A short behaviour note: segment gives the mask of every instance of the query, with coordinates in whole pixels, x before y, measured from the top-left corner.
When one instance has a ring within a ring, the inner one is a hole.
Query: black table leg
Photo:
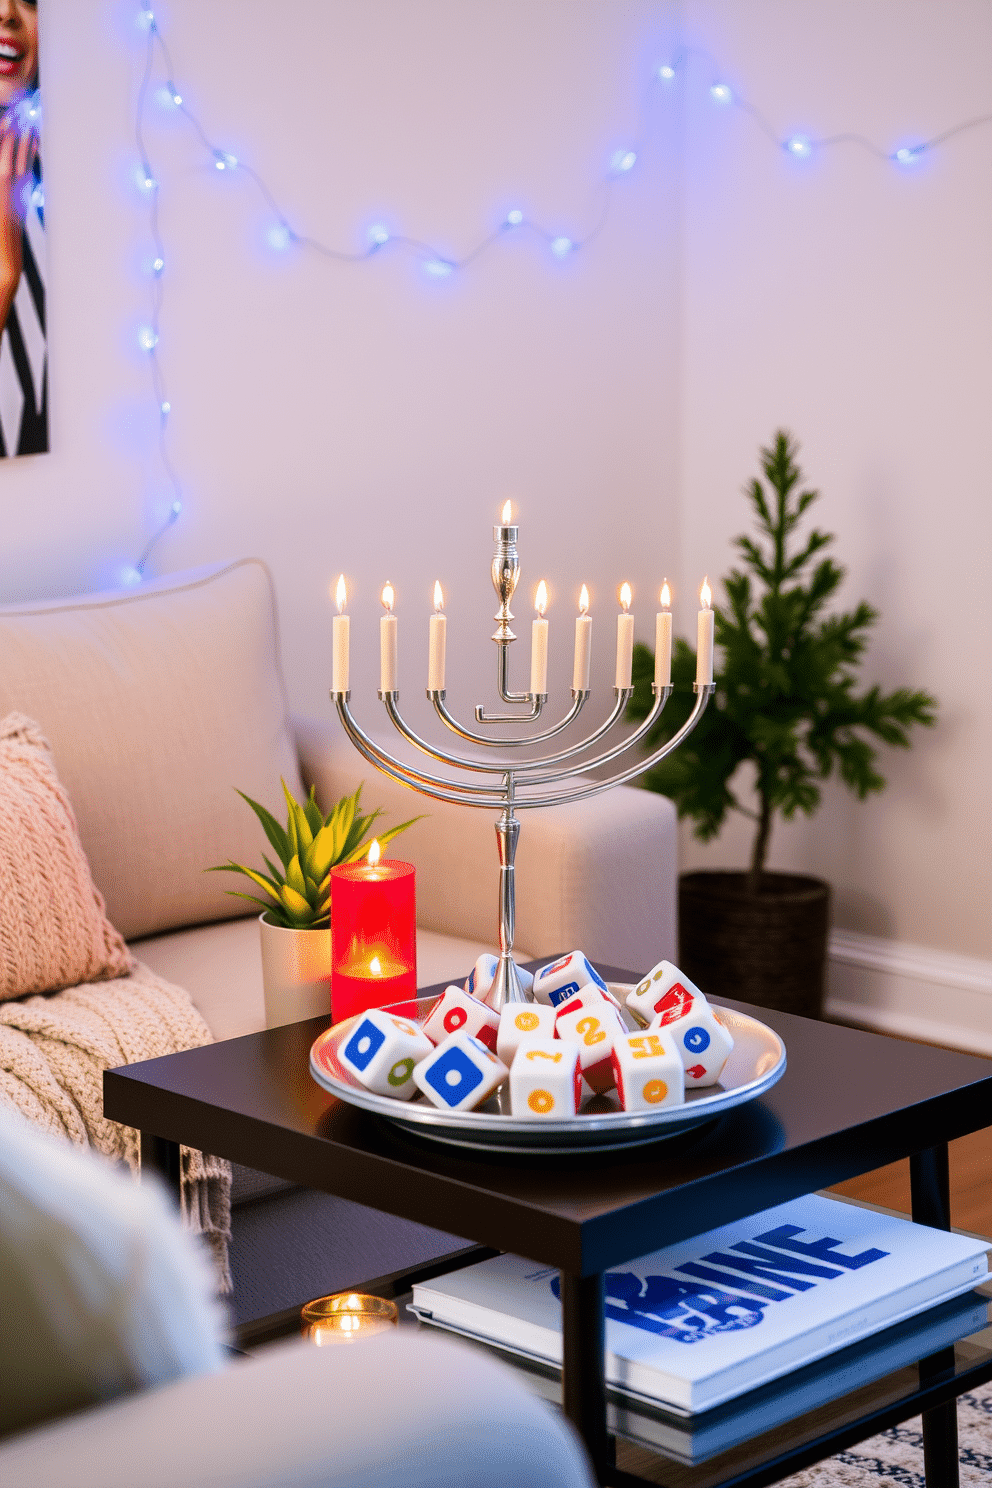
[[[950,1230],[949,1160],[947,1143],[942,1143],[910,1156],[912,1215],[914,1221],[944,1230]],[[922,1413],[925,1473],[927,1488],[959,1488],[959,1469],[956,1401],[952,1400]]]
[[[165,1185],[177,1208],[181,1205],[181,1177],[179,1144],[142,1131],[139,1135],[142,1174],[154,1172]]]
[[[602,1272],[583,1278],[560,1273],[563,1330],[563,1404],[565,1412],[582,1437],[601,1482],[614,1462],[614,1445],[607,1432],[606,1421],[605,1369],[604,1276]]]

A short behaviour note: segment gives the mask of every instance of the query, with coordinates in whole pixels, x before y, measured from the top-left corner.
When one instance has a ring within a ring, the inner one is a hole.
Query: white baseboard
[[[847,931],[834,930],[829,938],[828,985],[825,1011],[833,1019],[992,1057],[992,962]]]

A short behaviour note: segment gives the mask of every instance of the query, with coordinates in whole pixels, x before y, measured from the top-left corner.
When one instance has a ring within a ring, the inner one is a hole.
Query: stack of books
[[[988,1276],[988,1242],[926,1227],[870,1209],[814,1194],[748,1217],[630,1262],[606,1275],[606,1381],[614,1393],[613,1426],[690,1461],[724,1448],[893,1371],[986,1326],[988,1302],[972,1290]],[[544,1365],[561,1365],[561,1317],[557,1272],[509,1254],[415,1286],[411,1307],[421,1319],[511,1351]],[[622,1417],[645,1406],[664,1415],[648,1429]],[[719,1422],[682,1422],[721,1407]],[[788,1384],[752,1394],[788,1374]]]

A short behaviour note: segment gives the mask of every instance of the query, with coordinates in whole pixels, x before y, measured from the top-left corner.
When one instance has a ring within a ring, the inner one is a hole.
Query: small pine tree
[[[835,774],[861,799],[884,788],[871,736],[887,744],[908,747],[911,725],[935,723],[937,702],[928,693],[901,688],[885,695],[877,686],[856,692],[857,671],[878,612],[864,601],[847,614],[824,613],[845,573],[830,557],[815,558],[834,538],[814,528],[796,546],[796,527],[820,493],[804,488],[794,438],[780,429],[771,446],[760,451],[762,469],[772,493],[755,477],[745,489],[754,511],[759,539],[742,534],[734,542],[744,561],[723,580],[728,608],[715,608],[715,641],[724,659],[715,675],[716,691],[697,728],[681,748],[644,776],[647,787],[672,797],[680,816],[692,818],[695,835],[704,842],[717,834],[731,808],[752,817],[756,824],[749,874],[750,891],[760,891],[774,816],[813,815],[821,800],[820,782]],[[646,747],[655,748],[683,724],[692,709],[696,654],[681,638],[673,652],[672,678],[675,690]],[[634,694],[627,716],[643,719],[652,707],[653,654],[640,644],[634,654]],[[746,808],[732,788],[733,777],[746,760],[754,765],[758,810]]]

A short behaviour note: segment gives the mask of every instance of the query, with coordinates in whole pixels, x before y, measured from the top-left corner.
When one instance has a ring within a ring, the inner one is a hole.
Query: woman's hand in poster
[[[0,0],[0,199],[0,331],[5,325],[21,277],[23,256],[22,238],[23,222],[33,184],[30,177],[38,147],[37,122],[40,116],[37,94],[32,92],[38,85],[38,29],[37,0]]]
[[[5,324],[20,281],[23,254],[22,243],[23,221],[29,194],[33,187],[32,170],[38,147],[37,131],[33,124],[24,120],[24,112],[15,105],[6,109],[0,122],[0,329]]]

